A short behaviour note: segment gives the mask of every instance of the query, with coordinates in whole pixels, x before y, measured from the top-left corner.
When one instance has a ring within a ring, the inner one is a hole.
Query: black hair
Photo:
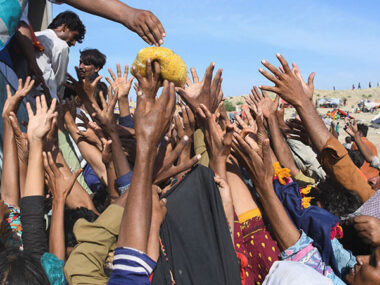
[[[345,139],[346,144],[347,143],[351,143],[352,141],[352,137],[350,136],[346,136]]]
[[[344,188],[339,184],[335,182],[328,178],[326,181],[319,183],[317,187],[313,188],[311,192],[310,191],[310,195],[316,198],[311,200],[313,204],[320,203],[321,207],[325,209],[338,217],[341,217],[354,212],[363,204],[360,198],[355,192],[348,190]]]
[[[73,12],[69,11],[65,11],[57,15],[49,25],[48,28],[50,29],[54,29],[62,25],[67,25],[68,29],[71,31],[77,31],[79,34],[76,38],[75,40],[80,43],[83,41],[86,31],[85,27],[80,19],[78,15]]]
[[[367,137],[368,130],[368,126],[364,124],[360,123],[361,124],[357,124],[358,129],[362,134],[364,137]]]
[[[75,224],[75,223],[78,219],[83,218],[90,222],[94,222],[97,218],[98,217],[93,211],[88,209],[84,207],[81,207],[73,210],[67,209],[65,211],[64,223],[65,233],[65,246],[68,247],[74,247],[77,243],[76,239],[73,232],[73,228]]]
[[[86,65],[93,65],[97,68],[102,69],[106,62],[106,56],[97,49],[84,49],[86,50],[80,51],[80,60]]]
[[[48,279],[43,268],[42,268],[40,260],[29,255],[23,251],[21,251],[16,248],[12,248],[0,252],[0,284],[19,285],[23,284],[32,285],[48,285],[50,284]]]

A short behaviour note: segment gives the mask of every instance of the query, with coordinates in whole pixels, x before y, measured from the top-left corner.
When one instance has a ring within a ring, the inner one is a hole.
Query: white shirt
[[[44,52],[36,52],[36,57],[37,63],[43,73],[43,77],[50,91],[52,98],[57,98],[57,90],[63,95],[64,89],[63,83],[65,83],[67,70],[69,59],[69,47],[67,43],[63,40],[58,37],[54,31],[50,29],[47,29],[36,33],[37,38],[44,47]]]

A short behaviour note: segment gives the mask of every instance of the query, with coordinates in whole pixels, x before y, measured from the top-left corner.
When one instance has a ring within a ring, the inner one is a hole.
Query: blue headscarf
[[[277,195],[289,216],[297,228],[303,230],[308,236],[314,240],[313,245],[318,249],[321,254],[323,261],[332,268],[339,277],[340,273],[337,266],[331,242],[330,234],[332,229],[336,226],[340,219],[324,209],[314,206],[310,206],[306,208],[302,208],[302,197],[299,191],[298,183],[292,182],[286,185],[281,185],[277,179],[272,182]]]

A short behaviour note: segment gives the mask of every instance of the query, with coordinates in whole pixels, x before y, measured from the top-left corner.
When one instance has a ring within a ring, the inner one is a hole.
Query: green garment
[[[198,163],[206,167],[210,166],[209,165],[209,158],[206,145],[203,131],[201,129],[197,129],[194,133],[193,137],[194,139],[194,150],[195,154],[201,154],[201,158]]]
[[[69,135],[60,131],[58,133],[58,143],[59,147],[62,152],[64,158],[69,167],[70,167],[71,171],[75,171],[81,167],[78,158],[75,153],[74,149],[70,141]],[[85,189],[88,194],[92,194],[92,192],[89,188],[84,179],[83,174],[80,174],[77,179],[77,180],[81,186]]]
[[[79,284],[90,284],[94,285],[103,284],[107,284],[109,278],[104,271],[104,264],[110,250],[113,250],[116,246],[117,239],[124,210],[124,208],[118,205],[112,204],[99,216],[95,222],[91,223],[82,218],[75,223],[73,231],[78,242],[74,249],[71,253],[65,265],[64,270],[67,281],[72,285]]]

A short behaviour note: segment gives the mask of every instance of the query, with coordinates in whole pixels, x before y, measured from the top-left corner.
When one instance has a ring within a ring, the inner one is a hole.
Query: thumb
[[[279,95],[276,95],[276,97],[274,101],[274,104],[277,111],[279,104],[279,99],[280,99]]]
[[[314,82],[315,72],[313,72],[309,75],[308,80],[308,85],[309,87],[314,89]]]

